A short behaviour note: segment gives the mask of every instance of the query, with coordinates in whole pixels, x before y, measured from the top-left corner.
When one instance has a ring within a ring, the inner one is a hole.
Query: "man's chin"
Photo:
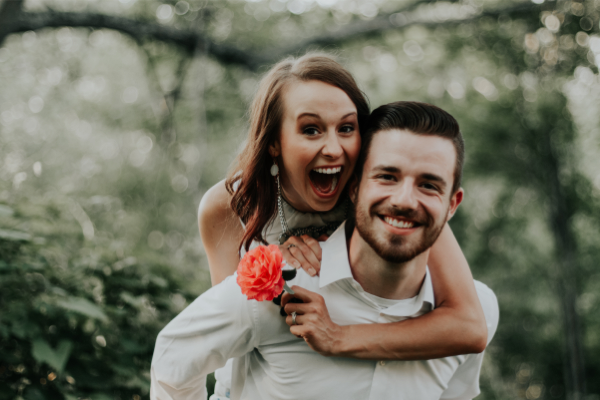
[[[408,238],[405,236],[390,235],[383,232],[379,232],[379,235],[372,231],[360,229],[363,227],[357,224],[357,230],[359,234],[368,245],[374,250],[377,255],[387,262],[396,263],[406,263],[427,249],[425,248],[421,249],[414,245],[412,238]]]
[[[407,248],[399,248],[393,245],[381,246],[375,247],[371,245],[377,254],[384,260],[391,263],[404,263],[408,262],[412,260],[425,251],[429,247],[417,248],[413,247]]]

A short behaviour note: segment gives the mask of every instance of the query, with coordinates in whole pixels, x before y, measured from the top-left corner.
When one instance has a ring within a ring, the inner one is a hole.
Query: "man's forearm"
[[[480,352],[485,349],[487,338],[481,336],[478,331],[472,329],[473,324],[477,324],[478,320],[457,322],[454,311],[440,307],[420,317],[399,322],[383,324],[366,324],[342,326],[339,337],[333,343],[331,355],[342,357],[377,360],[424,360]]]

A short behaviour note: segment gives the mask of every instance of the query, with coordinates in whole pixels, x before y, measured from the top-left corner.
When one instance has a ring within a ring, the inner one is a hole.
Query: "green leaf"
[[[13,215],[14,214],[14,210],[10,207],[2,204],[0,204],[0,217],[9,217]]]
[[[120,297],[123,301],[132,306],[138,309],[142,309],[144,306],[143,297],[136,297],[132,295],[128,292],[121,292]]]
[[[24,397],[25,400],[45,400],[46,398],[38,388],[30,387],[25,390]]]
[[[40,338],[32,342],[32,355],[37,362],[41,363],[45,363],[54,368],[57,372],[61,373],[62,372],[71,353],[73,347],[73,343],[66,340],[60,341],[56,349],[53,349],[45,340]]]
[[[10,241],[30,241],[32,236],[27,233],[19,231],[11,230],[0,229],[0,239],[2,239]]]
[[[57,301],[57,305],[65,309],[76,312],[94,319],[100,320],[107,323],[108,319],[107,317],[100,307],[99,307],[85,298],[73,297],[68,298],[70,299]]]
[[[90,398],[93,400],[113,400],[113,397],[103,393],[95,393],[90,396]]]

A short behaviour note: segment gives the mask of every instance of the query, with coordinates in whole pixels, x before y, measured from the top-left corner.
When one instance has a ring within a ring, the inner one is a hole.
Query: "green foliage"
[[[0,302],[0,399],[136,399],[147,394],[149,365],[156,333],[190,300],[208,287],[207,263],[197,234],[196,209],[204,191],[223,178],[243,138],[246,110],[261,74],[222,64],[199,53],[195,58],[165,42],[135,41],[111,30],[58,28],[9,36],[0,50]],[[487,352],[481,379],[483,399],[564,398],[564,330],[557,268],[561,250],[555,221],[559,205],[577,254],[568,271],[578,285],[577,310],[582,320],[589,398],[600,395],[600,387],[594,378],[600,370],[600,274],[596,267],[600,254],[600,161],[599,118],[600,1],[546,1],[533,11],[508,12],[451,23],[446,16],[452,10],[475,10],[528,5],[529,1],[422,2],[415,10],[405,1],[175,1],[92,1],[46,0],[26,3],[29,9],[117,14],[181,30],[201,30],[216,46],[229,45],[260,55],[316,35],[338,37],[355,23],[371,23],[377,15],[397,13],[392,19],[416,18],[413,23],[379,33],[355,35],[325,49],[338,53],[369,97],[372,107],[398,99],[427,101],[450,111],[459,121],[466,140],[465,201],[451,223],[477,278],[490,286],[498,296],[501,310],[500,328]]]
[[[3,203],[3,225],[18,226],[49,222],[53,225],[43,236],[34,233],[33,237],[15,231],[3,231],[0,240],[0,342],[0,399],[11,399],[21,396],[26,399],[73,399],[80,398],[103,399],[134,399],[148,396],[150,363],[157,332],[194,297],[185,287],[181,278],[172,267],[152,257],[136,258],[132,256],[122,257],[86,242],[76,221],[54,216],[56,204],[21,204],[11,207]]]

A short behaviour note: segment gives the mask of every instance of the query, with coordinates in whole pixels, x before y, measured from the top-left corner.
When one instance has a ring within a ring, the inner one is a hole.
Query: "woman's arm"
[[[199,208],[198,221],[201,238],[208,260],[212,286],[216,285],[235,272],[239,262],[239,245],[244,233],[242,224],[230,206],[231,195],[227,191],[223,180],[208,190],[202,199]],[[320,268],[321,249],[317,240],[305,235],[301,237],[290,237],[280,248],[283,256],[287,263],[297,268],[302,268],[313,277]]]
[[[487,344],[487,326],[468,265],[457,242],[447,224],[431,250],[428,263],[437,300],[436,308],[431,312],[417,318],[395,323],[339,326],[331,321],[324,303],[314,293],[315,299],[310,299],[313,318],[306,318],[307,323],[293,327],[292,333],[300,334],[314,350],[324,355],[379,360],[414,360],[440,358],[462,354],[483,352]],[[286,312],[291,313],[298,305],[289,303],[286,307]],[[286,296],[281,304],[286,304],[290,297]],[[291,326],[291,316],[286,320]]]
[[[239,261],[238,247],[244,233],[242,225],[230,206],[231,195],[227,191],[223,180],[208,190],[202,199],[199,208],[198,221],[201,238],[207,257],[213,286],[219,283],[236,271]]]

